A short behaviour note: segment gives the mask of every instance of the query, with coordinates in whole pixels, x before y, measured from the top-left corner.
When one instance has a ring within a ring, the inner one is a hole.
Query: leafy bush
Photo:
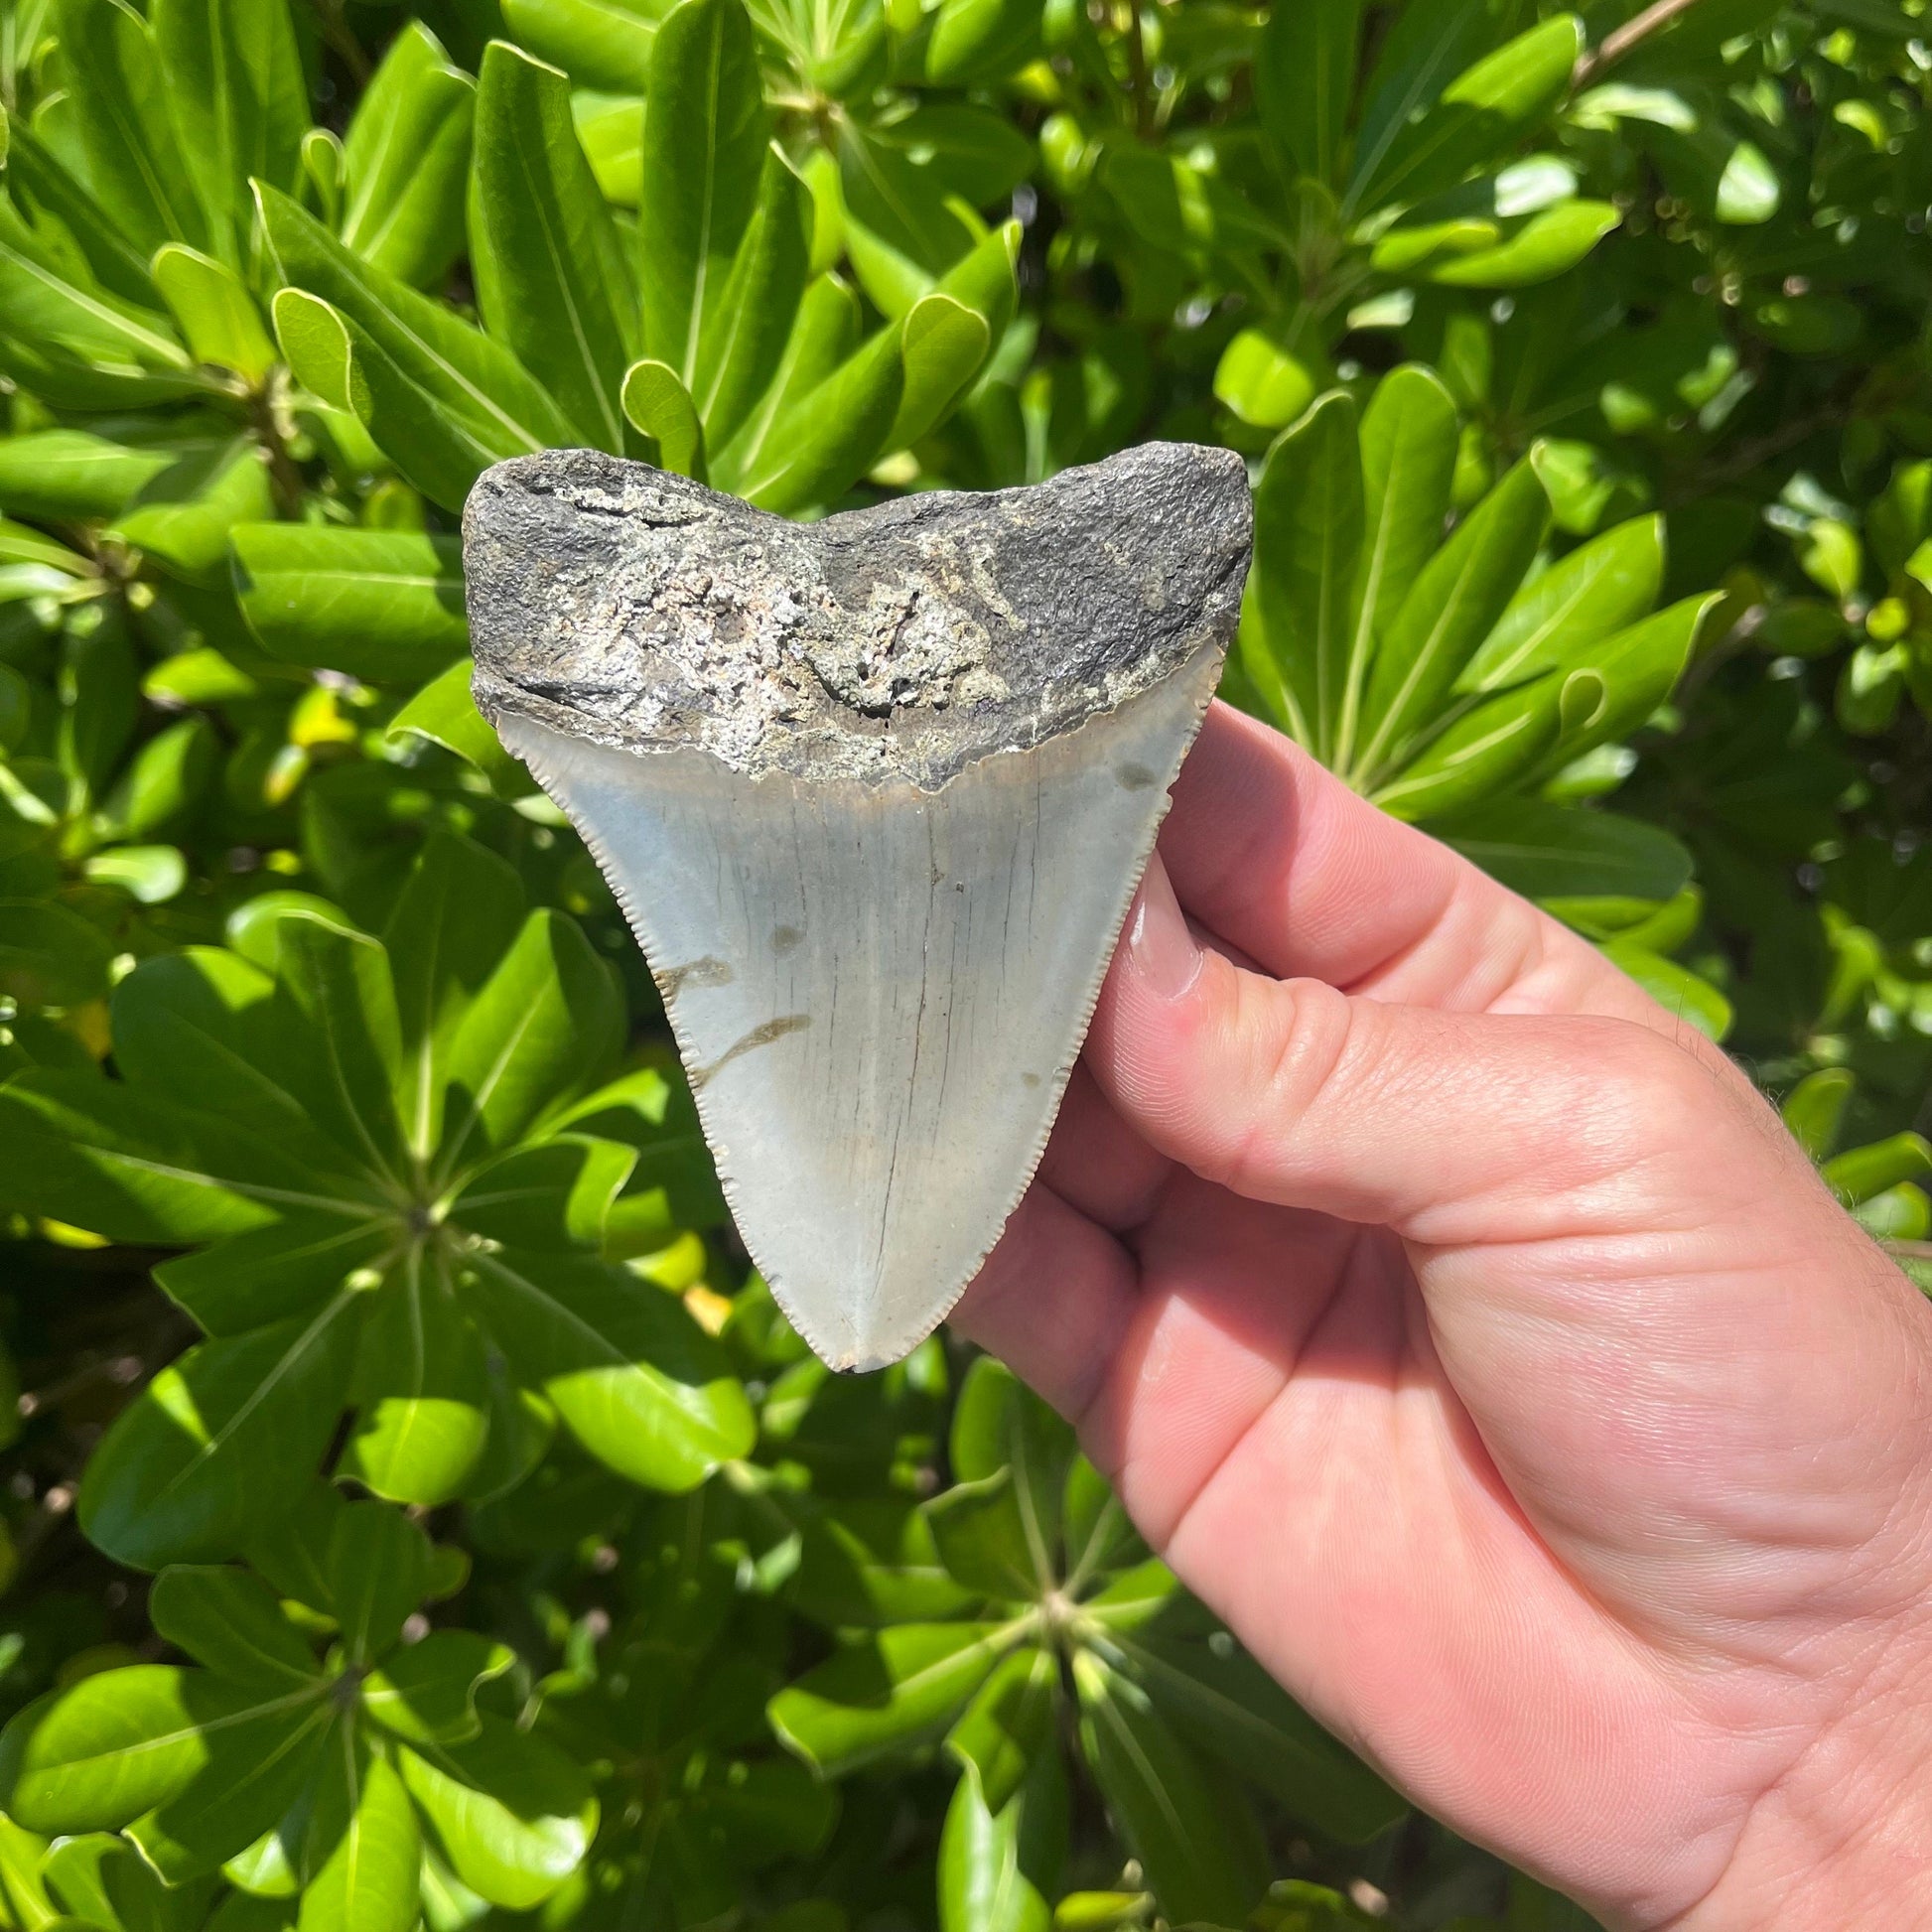
[[[1932,129],[1911,0],[1700,0],[1692,8],[1219,0],[422,0],[410,15],[368,0],[9,0],[0,14],[0,1418],[11,1465],[0,1530],[0,1924],[241,1932],[507,1925],[1045,1932],[1168,1924],[1558,1928],[1581,1918],[1407,1808],[1265,1678],[1140,1542],[1066,1428],[996,1365],[937,1337],[880,1376],[836,1379],[791,1334],[734,1239],[654,992],[595,867],[470,705],[458,509],[482,467],[550,444],[630,454],[799,516],[908,488],[1018,484],[1150,435],[1224,441],[1251,460],[1257,558],[1224,692],[1563,917],[1750,1065],[1848,1205],[1932,1288],[1932,386],[1925,363]]]

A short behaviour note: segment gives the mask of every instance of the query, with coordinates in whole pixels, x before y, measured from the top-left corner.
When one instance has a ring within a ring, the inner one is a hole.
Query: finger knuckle
[[[1245,1062],[1219,1172],[1209,1176],[1241,1194],[1263,1198],[1276,1191],[1298,1130],[1317,1111],[1347,1058],[1357,1027],[1356,1003],[1327,984],[1311,980],[1256,984],[1246,995],[1260,1010],[1242,1031]]]

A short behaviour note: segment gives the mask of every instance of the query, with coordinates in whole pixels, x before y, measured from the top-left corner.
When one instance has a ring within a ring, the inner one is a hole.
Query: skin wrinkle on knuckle
[[[1240,1097],[1232,1133],[1206,1177],[1253,1199],[1285,1199],[1284,1186],[1293,1191],[1297,1163],[1292,1150],[1356,1045],[1357,1019],[1363,1008],[1325,983],[1307,979],[1271,982],[1245,975],[1239,987],[1240,1007],[1254,1009],[1252,1022],[1237,1014],[1229,1045],[1240,1068],[1232,1088]]]

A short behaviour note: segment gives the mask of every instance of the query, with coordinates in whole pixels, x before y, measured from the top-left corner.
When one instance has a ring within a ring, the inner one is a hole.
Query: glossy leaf
[[[297,1923],[300,1932],[407,1932],[417,1921],[421,1843],[414,1810],[402,1780],[385,1756],[361,1749],[351,1728],[342,1726],[334,1739],[322,1796],[309,1822],[304,1861],[306,1878]]]
[[[231,268],[245,265],[250,214],[249,183],[256,179],[284,188],[294,185],[302,139],[309,126],[308,84],[290,13],[282,0],[154,0],[152,35],[167,82],[169,111],[179,135],[181,157],[196,186],[210,250]]]
[[[935,1736],[982,1684],[1012,1640],[1009,1626],[981,1623],[905,1624],[885,1629],[869,1640],[848,1645],[771,1699],[769,1719],[780,1739],[809,1763],[828,1775],[837,1775],[883,1754]]]
[[[1256,490],[1254,600],[1267,645],[1246,655],[1244,665],[1298,739],[1326,756],[1342,707],[1351,638],[1349,596],[1363,531],[1363,489],[1354,402],[1344,391],[1332,391],[1273,444]]]
[[[1414,733],[1430,721],[1507,606],[1541,542],[1548,517],[1548,499],[1530,465],[1520,463],[1484,497],[1421,571],[1379,645],[1365,688],[1359,762],[1369,772],[1399,753]]]
[[[598,1804],[582,1771],[555,1746],[496,1718],[484,1716],[478,1733],[468,1741],[419,1745],[399,1752],[402,1777],[457,1877],[482,1897],[508,1910],[527,1910],[549,1897],[583,1861],[597,1824]]]
[[[646,1486],[675,1491],[693,1488],[722,1463],[749,1451],[756,1433],[752,1410],[724,1355],[677,1302],[612,1265],[561,1255],[506,1250],[474,1258],[465,1283],[486,1310],[491,1329],[522,1379],[538,1386],[579,1441],[609,1466]]]
[[[687,0],[666,17],[653,43],[644,114],[642,192],[638,214],[638,282],[643,304],[643,348],[649,357],[667,364],[690,389],[698,386],[703,344],[719,325],[736,255],[755,214],[764,163],[767,123],[752,26],[742,0]]]
[[[412,531],[383,531],[315,524],[240,523],[231,531],[237,596],[251,629],[271,654],[292,663],[340,671],[374,682],[415,685],[444,668],[469,644],[458,539]]]
[[[470,204],[471,258],[484,324],[564,408],[580,438],[616,454],[625,447],[620,397],[626,363],[640,337],[636,298],[610,215],[576,136],[566,75],[500,41],[485,51],[477,98],[474,164]]]
[[[345,195],[340,231],[344,243],[359,257],[414,287],[429,287],[447,268],[462,246],[464,199],[469,167],[475,99],[474,82],[450,63],[441,44],[422,22],[412,20],[396,35],[348,123],[344,142]]]
[[[1165,1912],[1174,1920],[1240,1926],[1267,1886],[1266,1854],[1244,1800],[1220,1785],[1135,1685],[1112,1672],[1090,1651],[1075,1659],[1074,1674],[1081,1701],[1081,1741],[1099,1784]]]
[[[354,1339],[350,1315],[355,1297],[336,1296],[313,1315],[292,1317],[239,1336],[203,1342],[161,1371],[113,1425],[88,1463],[77,1496],[80,1521],[90,1540],[117,1560],[143,1569],[166,1562],[227,1556],[282,1509],[314,1474],[346,1395]]]
[[[281,1610],[272,1592],[250,1572],[230,1566],[172,1566],[161,1574],[150,1592],[150,1614],[157,1631],[172,1644],[225,1680],[274,1696],[316,1686],[320,1676],[311,1648]]]
[[[360,1696],[363,1708],[395,1735],[410,1741],[434,1745],[458,1743],[476,1736],[483,1726],[475,1705],[480,1687],[510,1669],[514,1659],[510,1650],[472,1630],[436,1630],[417,1642],[395,1650],[363,1680]]]

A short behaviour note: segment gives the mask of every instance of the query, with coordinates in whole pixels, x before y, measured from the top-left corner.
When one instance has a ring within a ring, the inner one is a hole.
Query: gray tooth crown
[[[484,473],[465,509],[466,566],[479,706],[582,832],[621,900],[657,978],[741,1232],[792,1323],[834,1367],[874,1366],[902,1356],[944,1316],[997,1238],[1037,1165],[1117,934],[1238,618],[1251,524],[1244,467],[1231,452],[1152,444],[1025,490],[920,495],[805,525],[789,523],[680,478],[587,451],[517,459]]]

